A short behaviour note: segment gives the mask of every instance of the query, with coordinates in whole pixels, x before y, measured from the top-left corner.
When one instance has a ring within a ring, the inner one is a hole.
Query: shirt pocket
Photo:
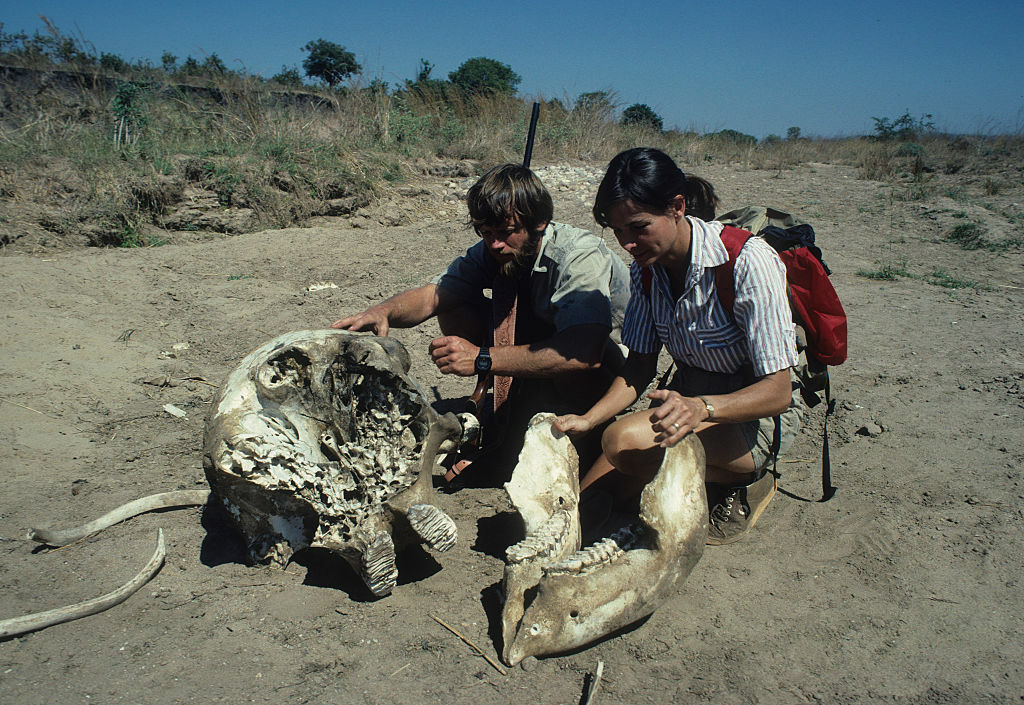
[[[710,349],[716,349],[732,347],[739,345],[743,340],[743,332],[734,325],[726,325],[703,328],[699,327],[695,329],[694,334],[702,347]]]

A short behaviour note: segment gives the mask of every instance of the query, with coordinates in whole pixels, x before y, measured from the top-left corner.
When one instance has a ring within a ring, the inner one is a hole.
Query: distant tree
[[[897,139],[903,141],[916,141],[921,134],[932,132],[936,130],[931,114],[924,114],[918,118],[914,118],[907,110],[904,114],[895,119],[872,117],[875,124],[876,139],[883,141]]]
[[[428,59],[420,58],[420,67],[417,73],[416,83],[430,81],[430,75],[434,67],[434,66]]]
[[[606,120],[610,118],[616,107],[615,101],[611,93],[607,91],[594,91],[580,94],[576,99],[572,109],[573,113],[582,113],[602,120]]]
[[[349,76],[360,72],[362,67],[357,63],[353,54],[340,45],[323,39],[317,39],[306,44],[302,49],[310,54],[303,60],[303,67],[308,77],[322,80],[333,88],[337,84]]]
[[[297,68],[293,66],[292,67],[282,66],[281,71],[270,78],[270,80],[284,86],[293,87],[297,88],[303,86],[303,82],[302,77]]]
[[[709,137],[724,142],[742,146],[751,146],[756,144],[757,140],[754,136],[731,129],[724,129],[716,133],[712,133]]]
[[[180,70],[183,75],[190,76],[198,76],[203,73],[202,68],[197,60],[190,56],[188,56],[182,64]]]
[[[105,52],[101,53],[99,64],[102,68],[112,72],[123,72],[129,67],[128,63],[118,55]]]
[[[484,57],[477,57],[466,60],[456,71],[451,72],[448,77],[450,82],[469,94],[514,93],[522,79],[506,64]]]
[[[626,108],[623,112],[621,120],[621,124],[626,125],[635,125],[649,128],[660,132],[663,128],[663,121],[661,117],[656,114],[654,110],[645,104],[633,104]]]
[[[210,75],[222,75],[228,73],[228,70],[226,66],[216,53],[212,53],[203,61],[202,66],[203,72]]]
[[[544,102],[545,108],[555,114],[563,116],[568,112],[563,102],[557,98],[552,98]]]
[[[801,128],[797,126],[792,126],[787,129],[786,140],[796,140],[800,139],[801,135]]]
[[[161,65],[163,70],[167,73],[174,73],[177,69],[177,63],[178,57],[168,51],[164,51],[161,56]]]
[[[762,143],[766,145],[772,145],[777,144],[783,140],[779,135],[772,133],[763,138]]]
[[[378,97],[387,95],[389,91],[389,86],[388,82],[382,80],[378,77],[371,80],[369,84],[363,89],[365,93]]]
[[[447,93],[447,89],[452,85],[446,82],[436,79],[430,77],[434,66],[431,62],[425,59],[421,58],[419,67],[415,81],[405,80],[405,89],[422,97],[429,96],[438,96],[443,98]]]

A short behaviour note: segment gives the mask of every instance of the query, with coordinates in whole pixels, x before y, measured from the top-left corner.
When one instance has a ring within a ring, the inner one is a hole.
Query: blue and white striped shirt
[[[753,237],[747,241],[736,261],[734,271],[735,298],[732,317],[719,301],[716,291],[715,268],[728,261],[728,253],[720,238],[723,225],[715,221],[708,223],[688,215],[692,233],[690,265],[686,273],[682,295],[673,301],[668,275],[661,265],[651,265],[653,275],[650,298],[644,293],[639,266],[631,263],[631,296],[625,315],[623,342],[630,350],[641,353],[657,352],[662,344],[679,364],[713,372],[732,373],[749,362],[757,378],[797,365],[794,325],[786,288],[786,269],[774,249],[761,238]]]

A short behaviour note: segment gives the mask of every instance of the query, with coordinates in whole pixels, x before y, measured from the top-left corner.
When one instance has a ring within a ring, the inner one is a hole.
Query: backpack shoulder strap
[[[752,234],[748,231],[728,225],[723,228],[721,239],[727,250],[729,259],[724,263],[716,268],[716,286],[718,298],[727,311],[732,314],[735,297],[734,278],[733,273],[736,261],[743,247]]]
[[[653,277],[653,273],[650,266],[640,268],[641,283],[644,293],[649,300],[651,297],[652,285]]]

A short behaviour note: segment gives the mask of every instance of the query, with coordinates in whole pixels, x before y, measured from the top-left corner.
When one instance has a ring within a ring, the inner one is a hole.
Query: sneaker
[[[723,493],[711,507],[706,545],[723,545],[738,541],[752,528],[776,492],[776,480],[774,475],[768,472],[759,479],[748,485],[723,488]]]

